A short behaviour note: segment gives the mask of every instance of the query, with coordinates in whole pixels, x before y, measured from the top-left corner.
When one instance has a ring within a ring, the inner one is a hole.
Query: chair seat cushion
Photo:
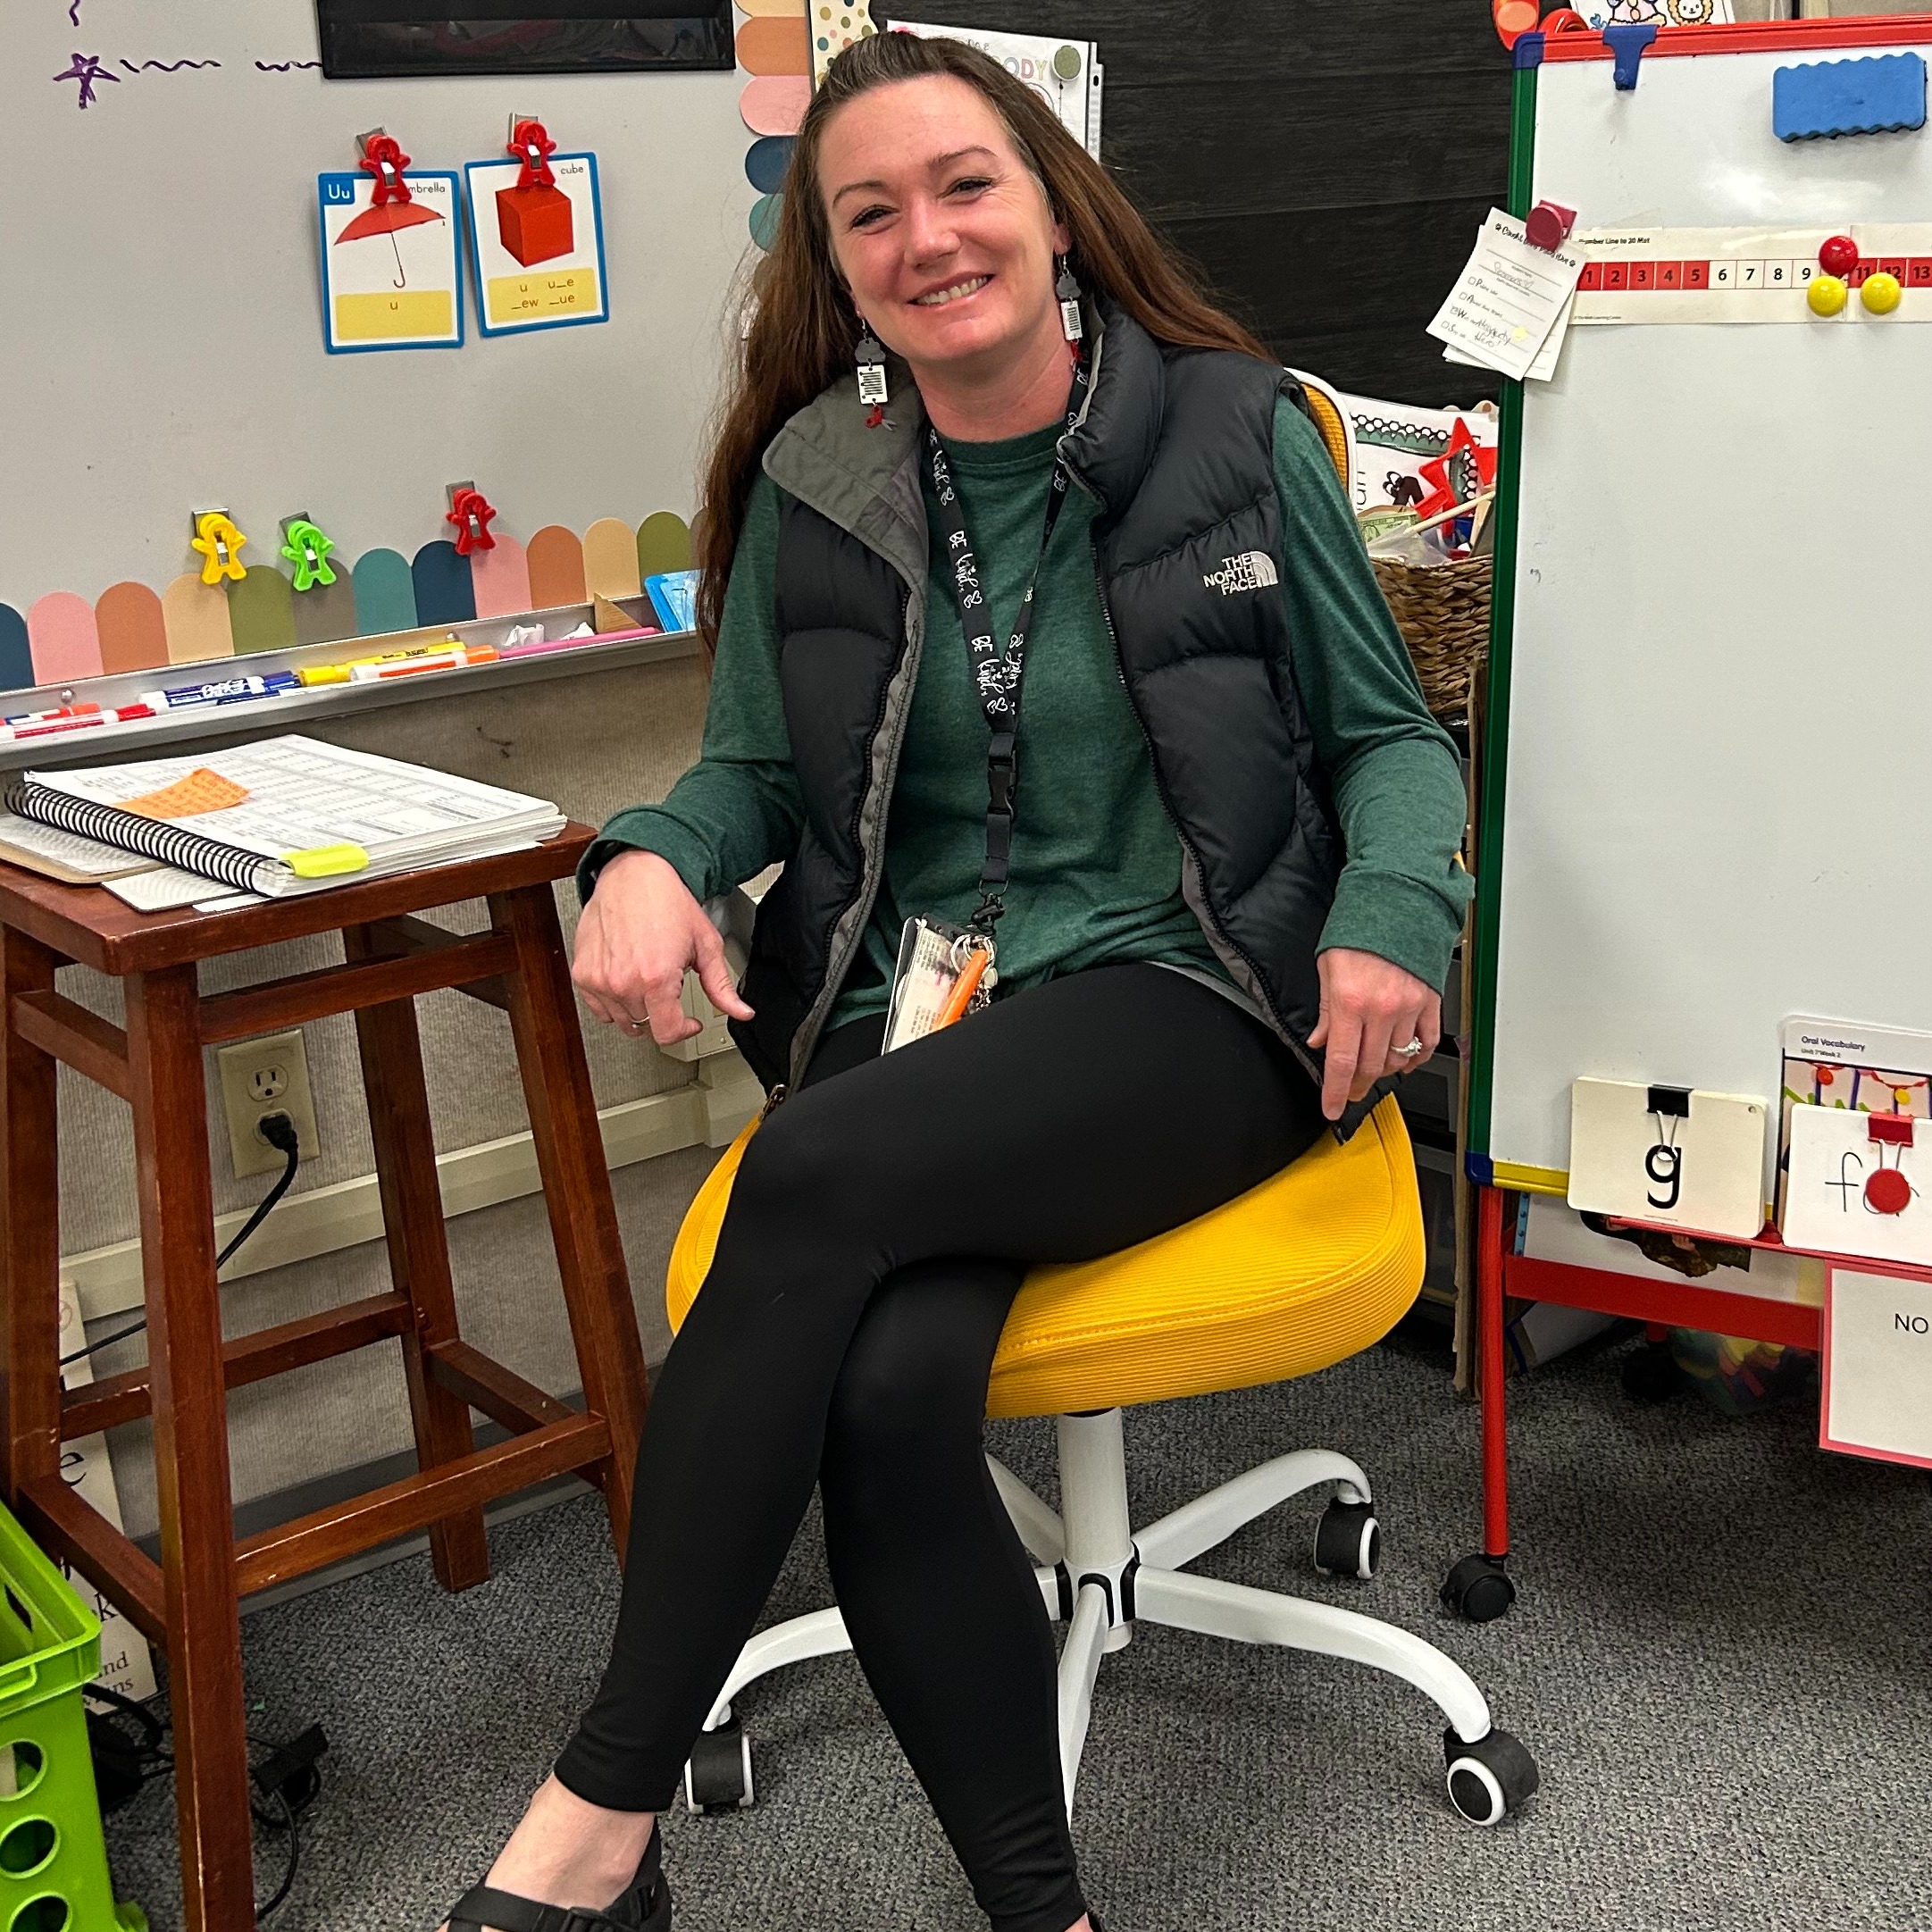
[[[1411,1150],[1396,1100],[1384,1098],[1345,1145],[1328,1136],[1280,1173],[1206,1215],[1142,1243],[1091,1262],[1042,1266],[1031,1270],[1004,1328],[989,1384],[989,1415],[1044,1415],[1138,1403],[1268,1383],[1310,1373],[1357,1353],[1386,1334],[1415,1301],[1424,1275],[1425,1240]],[[673,1331],[681,1326],[711,1263],[735,1172],[756,1124],[729,1147],[691,1203],[673,1250],[667,1282],[667,1309]]]

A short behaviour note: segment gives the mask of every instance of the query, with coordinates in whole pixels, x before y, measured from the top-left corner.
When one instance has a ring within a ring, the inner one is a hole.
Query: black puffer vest
[[[1278,588],[1283,550],[1272,447],[1276,398],[1300,391],[1281,369],[1237,354],[1159,346],[1124,313],[1101,304],[1095,326],[1093,379],[1083,415],[1059,444],[1075,483],[1100,506],[1093,530],[1097,585],[1163,797],[1182,843],[1183,894],[1227,970],[1317,1079],[1320,1059],[1305,1043],[1319,1015],[1316,951],[1342,860],[1341,841],[1292,682],[1287,615]],[[887,815],[924,633],[928,552],[919,466],[924,425],[909,378],[896,369],[889,424],[868,430],[852,381],[841,382],[785,426],[764,465],[785,493],[775,584],[783,704],[806,815],[799,847],[757,914],[744,993],[757,1016],[732,1034],[767,1088],[796,1079],[808,1058],[870,918],[882,866]]]

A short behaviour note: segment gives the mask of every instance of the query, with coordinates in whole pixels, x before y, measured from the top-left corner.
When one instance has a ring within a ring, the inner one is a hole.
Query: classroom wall
[[[624,804],[659,798],[697,754],[706,687],[699,659],[575,676],[493,696],[444,698],[316,727],[316,734],[347,746],[425,763],[557,800],[574,817],[597,823]],[[385,1344],[233,1393],[229,1405],[235,1498],[244,1501],[406,1449],[413,1443],[397,1347]],[[459,1301],[469,1338],[553,1393],[579,1386],[540,1196],[462,1215],[448,1224]],[[516,1133],[528,1125],[504,1015],[451,991],[417,1002],[439,1153]],[[122,1101],[62,1068],[63,1252],[95,1250],[138,1233],[130,1115]],[[698,1147],[620,1168],[615,1180],[636,1301],[652,1359],[668,1344],[662,1292],[664,1267],[678,1220],[715,1156]],[[298,1169],[299,1192],[370,1173],[373,1167],[352,1019],[344,1015],[304,1028],[323,1154]],[[374,1242],[244,1279],[223,1290],[224,1332],[238,1334],[389,1288],[386,1250]],[[694,1070],[584,1016],[587,1053],[600,1108],[688,1084]],[[238,953],[203,968],[205,992],[314,966],[339,958],[320,940]],[[109,1442],[130,1535],[155,1526],[148,1428],[116,1430]],[[207,1059],[215,1208],[223,1212],[259,1200],[271,1177],[233,1180],[210,1050]],[[63,991],[119,1021],[119,983],[77,967],[61,975]],[[139,1338],[98,1354],[96,1374],[113,1374],[145,1359]],[[480,901],[437,917],[464,931],[488,923]],[[559,891],[566,934],[575,927],[575,894]],[[127,1325],[124,1314],[92,1325],[96,1335]]]
[[[1506,190],[1511,68],[1482,0],[910,0],[900,17],[1097,40],[1105,71],[1102,157],[1125,188],[1284,360],[1353,391],[1434,406],[1498,394],[1493,375],[1443,365],[1440,346],[1422,332],[1468,255],[1481,220]]]

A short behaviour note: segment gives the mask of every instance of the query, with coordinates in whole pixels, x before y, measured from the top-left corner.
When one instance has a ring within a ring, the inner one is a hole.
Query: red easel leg
[[[1502,1191],[1488,1185],[1478,1190],[1477,1283],[1484,1476],[1484,1552],[1500,1562],[1509,1553],[1503,1282],[1504,1196]]]

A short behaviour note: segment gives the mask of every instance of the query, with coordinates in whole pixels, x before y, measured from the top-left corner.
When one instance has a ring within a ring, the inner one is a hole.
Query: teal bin
[[[147,1919],[139,1907],[113,1900],[86,1724],[81,1690],[99,1671],[100,1623],[11,1513],[0,1505],[0,1932],[146,1932]]]

